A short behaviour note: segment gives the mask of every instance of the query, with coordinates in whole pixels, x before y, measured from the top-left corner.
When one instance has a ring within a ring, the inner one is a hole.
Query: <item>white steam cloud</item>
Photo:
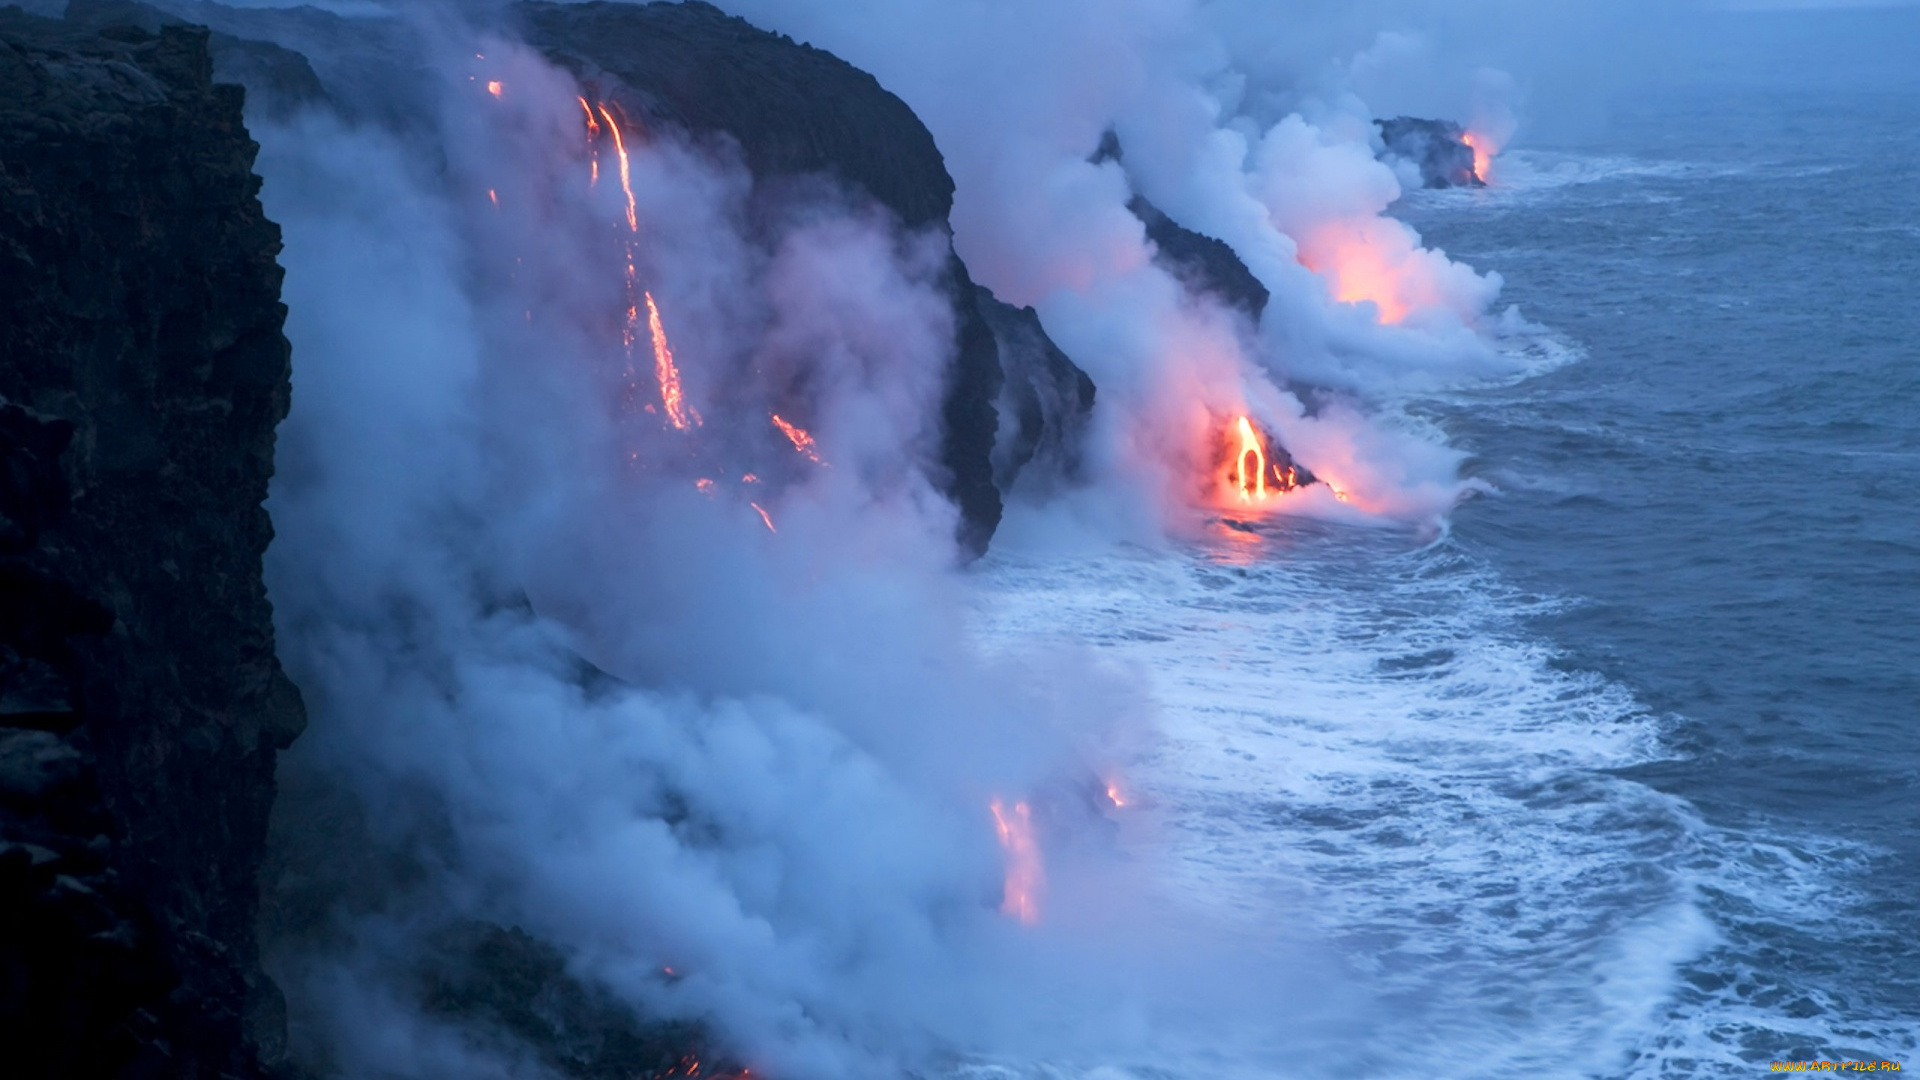
[[[433,144],[314,112],[259,129],[268,213],[284,225],[297,393],[283,436],[270,573],[285,656],[315,716],[289,767],[328,777],[364,806],[372,841],[418,866],[407,891],[335,916],[345,937],[279,957],[304,1038],[349,1075],[539,1075],[525,1053],[481,1045],[406,1005],[406,964],[437,924],[463,917],[522,927],[646,1016],[698,1018],[780,1080],[879,1076],[1001,1053],[1093,1066],[1151,1052],[1180,1058],[1238,1039],[1246,1062],[1298,1060],[1309,1026],[1330,1042],[1346,1032],[1324,962],[1280,928],[1215,925],[1165,893],[1146,837],[1115,839],[1088,791],[1153,737],[1130,680],[1074,654],[984,655],[968,637],[969,593],[953,552],[954,512],[928,479],[952,326],[938,277],[946,236],[910,233],[842,192],[797,205],[770,229],[744,221],[750,178],[656,133],[629,132],[635,228],[603,142],[596,186],[575,83],[524,49],[446,19],[429,35]],[[953,239],[975,276],[1012,303],[1036,305],[1050,334],[1099,384],[1088,487],[1048,513],[1139,540],[1195,526],[1198,483],[1224,416],[1248,411],[1332,484],[1288,495],[1289,510],[1363,521],[1437,522],[1462,494],[1455,451],[1394,413],[1399,394],[1515,372],[1498,339],[1523,325],[1496,310],[1499,280],[1449,260],[1384,213],[1401,181],[1375,158],[1363,87],[1394,66],[1388,38],[1322,59],[1333,67],[1247,66],[1235,5],[1068,0],[1026,5],[740,3],[726,6],[870,69],[928,122],[958,183]],[[1127,201],[1134,192],[1234,248],[1273,296],[1259,326],[1161,270]],[[987,807],[994,798],[1032,803],[1046,854],[1045,918],[1028,928],[999,913],[1004,860]],[[665,423],[644,324],[634,350],[620,344],[636,289],[656,300],[701,426],[684,432]],[[819,462],[801,456],[769,421],[776,412],[814,433]],[[1126,163],[1088,160],[1107,129],[1119,132]],[[1289,386],[1327,390],[1311,410]]]

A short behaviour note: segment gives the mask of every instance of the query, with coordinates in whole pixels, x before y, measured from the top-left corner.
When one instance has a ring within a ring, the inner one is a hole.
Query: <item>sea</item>
[[[1284,519],[1263,525],[1259,544],[1226,533],[1173,550],[1121,549],[1070,559],[1000,550],[975,573],[987,633],[1072,640],[1146,679],[1163,736],[1127,776],[1157,820],[1187,891],[1253,919],[1284,919],[1337,953],[1342,976],[1390,1016],[1342,1076],[1747,1077],[1784,1063],[1861,1061],[1920,1068],[1920,303],[1920,20],[1906,10],[1765,14],[1648,86],[1619,90],[1584,123],[1523,130],[1487,189],[1413,193],[1392,209],[1452,257],[1504,277],[1503,299],[1555,338],[1564,361],[1523,378],[1396,402],[1470,455],[1464,470],[1487,489],[1459,505],[1438,535]],[[1131,1075],[1203,1075],[1144,1061]]]

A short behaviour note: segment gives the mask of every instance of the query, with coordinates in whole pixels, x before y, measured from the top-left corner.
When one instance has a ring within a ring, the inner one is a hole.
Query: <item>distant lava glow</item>
[[[1497,143],[1483,132],[1467,131],[1461,139],[1474,152],[1474,175],[1484,184],[1490,184],[1492,160],[1499,150]]]
[[[1336,228],[1321,231],[1302,242],[1299,257],[1301,264],[1325,279],[1335,300],[1352,304],[1370,302],[1375,305],[1381,323],[1392,324],[1405,320],[1411,309],[1404,297],[1401,271],[1369,236]]]
[[[1018,802],[1009,807],[998,798],[989,805],[997,826],[999,840],[1006,856],[1006,870],[1001,911],[1027,925],[1039,922],[1039,895],[1044,883],[1042,863],[1028,803]]]

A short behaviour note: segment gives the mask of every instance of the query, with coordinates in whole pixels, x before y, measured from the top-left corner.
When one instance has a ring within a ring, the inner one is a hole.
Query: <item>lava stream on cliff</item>
[[[797,451],[815,463],[824,465],[825,463],[818,453],[814,439],[808,431],[787,421],[777,414],[771,414],[771,420],[774,425],[792,444]]]
[[[681,380],[658,305],[651,292],[639,287],[637,263],[638,209],[632,186],[631,162],[621,126],[605,103],[591,106],[583,96],[578,99],[586,118],[586,132],[590,150],[590,186],[598,185],[599,173],[599,138],[603,130],[611,139],[615,151],[628,231],[625,265],[626,319],[622,341],[628,352],[629,379],[634,371],[633,352],[639,339],[640,306],[645,301],[647,331],[654,363],[654,372],[666,418],[674,428],[685,431],[702,423],[701,415],[686,401]]]

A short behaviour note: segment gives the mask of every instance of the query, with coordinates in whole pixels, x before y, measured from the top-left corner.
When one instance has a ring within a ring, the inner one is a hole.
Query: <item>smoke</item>
[[[298,928],[274,951],[304,1057],[350,1075],[543,1075],[554,1063],[423,990],[450,934],[474,922],[516,927],[562,951],[570,972],[651,1018],[698,1020],[775,1076],[868,1076],[984,1050],[1058,1056],[1178,1050],[1307,1009],[1267,983],[1266,965],[1305,963],[1301,947],[1207,930],[1155,897],[1149,861],[1125,862],[1090,792],[1146,740],[1134,686],[1070,653],[983,656],[967,637],[968,593],[954,571],[953,512],[926,479],[951,319],[937,278],[945,237],[910,234],[840,192],[798,198],[775,223],[747,222],[745,175],[658,135],[627,132],[635,228],[604,141],[596,185],[573,82],[510,43],[473,36],[427,58],[433,111],[404,134],[314,111],[259,131],[267,209],[284,227],[298,406],[283,430],[269,571],[284,652],[316,719],[293,754],[280,835],[295,876],[318,882],[321,929]],[[1027,929],[998,912],[1004,866],[988,806],[994,798],[1031,803],[1047,853],[1043,924]],[[629,235],[635,284],[656,300],[702,424],[685,432],[664,423],[645,340],[630,344]],[[768,421],[778,411],[816,433],[818,463],[798,453]]]
[[[953,318],[941,282],[946,236],[906,231],[855,194],[820,185],[750,209],[752,181],[737,163],[627,125],[624,166],[582,127],[622,117],[533,54],[436,9],[395,36],[424,43],[407,125],[345,120],[321,108],[259,126],[267,211],[284,225],[296,406],[283,431],[269,571],[285,657],[316,719],[287,761],[292,790],[281,834],[300,873],[325,881],[317,919],[276,950],[304,1055],[349,1075],[542,1075],[556,1066],[510,1033],[475,1033],[472,1015],[418,1005],[440,940],[471,921],[519,929],[559,949],[571,974],[648,1018],[696,1020],[777,1078],[884,1076],[1000,1054],[1089,1066],[1138,1058],[1200,1060],[1223,1043],[1267,1067],[1353,1034],[1360,1014],[1313,945],[1189,909],[1157,874],[1150,828],[1117,824],[1098,793],[1154,740],[1135,679],[1068,650],[985,655],[969,633],[972,599],[953,550],[954,512],[929,479]],[[1375,158],[1368,93],[1422,52],[1378,35],[1306,65],[1298,46],[1249,58],[1244,9],[1171,0],[1023,5],[742,3],[728,7],[871,69],[929,124],[958,182],[952,239],[978,281],[1040,313],[1049,333],[1099,384],[1086,488],[1040,513],[1141,540],[1197,527],[1209,513],[1199,490],[1225,418],[1249,412],[1328,484],[1285,497],[1289,512],[1433,527],[1463,493],[1456,451],[1400,413],[1405,395],[1514,374],[1503,340],[1529,328],[1498,306],[1500,280],[1437,253],[1386,213],[1403,181]],[[1162,270],[1128,201],[1136,193],[1233,248],[1274,298],[1257,322]],[[989,805],[1030,805],[1045,863],[1038,926],[1001,913],[1005,861]],[[645,316],[654,304],[699,424],[670,424]],[[771,422],[776,414],[816,438],[810,457]],[[1091,160],[1106,131],[1119,133],[1124,160]],[[1510,100],[1499,76],[1475,75],[1490,99]]]
[[[772,0],[735,0],[727,8],[868,67],[929,124],[956,179],[955,244],[978,279],[1011,302],[1036,306],[1050,334],[1093,376],[1102,396],[1091,454],[1109,489],[1080,493],[1082,509],[1113,527],[1150,535],[1195,528],[1196,477],[1205,473],[1226,418],[1246,411],[1347,498],[1312,490],[1282,501],[1287,512],[1435,525],[1466,490],[1454,477],[1459,458],[1430,433],[1395,417],[1405,395],[1511,376],[1524,366],[1511,346],[1535,331],[1498,302],[1501,281],[1427,247],[1386,209],[1404,193],[1403,180],[1376,158],[1375,112],[1363,92],[1425,115],[1460,115],[1498,144],[1514,133],[1515,79],[1484,65],[1459,71],[1435,60],[1432,34],[1391,28],[1422,8],[1378,12],[1359,35],[1339,6],[1292,8],[1167,0],[1004,7],[923,3],[821,5]],[[1125,201],[1140,193],[1185,226],[1228,243],[1274,298],[1257,326],[1183,285],[1153,261],[1151,245]],[[1123,160],[1091,161],[1105,132],[1118,133]]]

